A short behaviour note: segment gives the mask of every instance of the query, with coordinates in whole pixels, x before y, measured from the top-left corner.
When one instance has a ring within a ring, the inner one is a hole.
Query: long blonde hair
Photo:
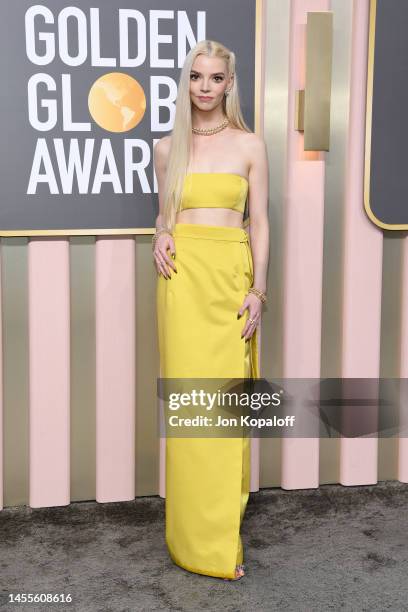
[[[190,73],[196,57],[201,54],[211,57],[217,57],[226,60],[227,78],[234,74],[233,83],[228,96],[223,97],[223,111],[232,126],[250,132],[250,128],[246,125],[241,111],[236,70],[236,59],[235,54],[221,43],[213,40],[203,40],[193,47],[187,55],[181,71],[178,87],[174,125],[171,134],[171,144],[167,164],[167,170],[164,185],[164,197],[163,221],[166,228],[171,231],[174,227],[176,215],[181,200],[185,178],[188,167],[192,145],[192,120],[190,90]]]

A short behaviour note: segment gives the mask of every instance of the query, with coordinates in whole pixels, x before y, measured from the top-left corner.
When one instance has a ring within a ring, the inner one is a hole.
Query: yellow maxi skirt
[[[247,232],[241,228],[200,224],[176,223],[173,233],[176,251],[175,262],[177,273],[171,270],[171,279],[165,279],[160,273],[157,283],[157,307],[160,362],[160,377],[166,378],[259,378],[259,371],[256,330],[248,342],[240,336],[248,316],[248,310],[238,319],[237,314],[253,281],[253,261]],[[191,572],[222,578],[235,578],[235,566],[243,563],[243,549],[240,528],[249,496],[250,474],[250,439],[246,436],[231,438],[208,437],[204,438],[166,438],[166,491],[165,496],[166,542],[171,559],[178,565]]]

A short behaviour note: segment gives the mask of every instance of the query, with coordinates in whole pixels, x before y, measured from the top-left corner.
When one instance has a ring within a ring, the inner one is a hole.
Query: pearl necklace
[[[207,129],[202,128],[198,128],[192,127],[192,129],[193,133],[201,135],[210,135],[218,132],[226,128],[229,122],[228,118],[227,118],[219,125],[213,128],[205,128]]]

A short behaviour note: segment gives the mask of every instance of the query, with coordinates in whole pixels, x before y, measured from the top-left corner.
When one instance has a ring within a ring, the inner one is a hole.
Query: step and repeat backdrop
[[[83,0],[79,3],[47,1],[37,4],[24,0],[3,0],[0,10],[0,48],[2,83],[0,118],[1,126],[0,154],[1,158],[0,235],[7,236],[58,232],[98,234],[98,230],[126,230],[137,233],[153,228],[158,211],[157,188],[153,166],[153,148],[156,141],[172,129],[180,70],[188,52],[200,40],[208,38],[220,41],[236,53],[238,82],[244,118],[253,130],[254,118],[256,2],[252,0],[205,0],[173,1],[125,0]]]

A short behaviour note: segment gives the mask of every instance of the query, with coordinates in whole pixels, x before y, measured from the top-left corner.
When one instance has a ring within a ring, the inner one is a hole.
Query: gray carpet
[[[25,507],[9,507],[0,512],[0,593],[2,610],[68,610],[109,612],[168,610],[191,611],[207,610],[224,612],[278,610],[302,611],[331,610],[353,611],[378,610],[408,610],[408,485],[395,482],[382,482],[374,486],[344,487],[340,485],[325,485],[316,490],[285,491],[279,488],[265,489],[250,496],[242,529],[245,551],[246,575],[241,581],[233,582],[192,574],[174,565],[168,556],[164,540],[164,500],[158,497],[138,498],[131,502],[98,504],[94,502],[73,503],[67,507],[32,509]],[[71,593],[73,604],[8,605],[8,593]]]

